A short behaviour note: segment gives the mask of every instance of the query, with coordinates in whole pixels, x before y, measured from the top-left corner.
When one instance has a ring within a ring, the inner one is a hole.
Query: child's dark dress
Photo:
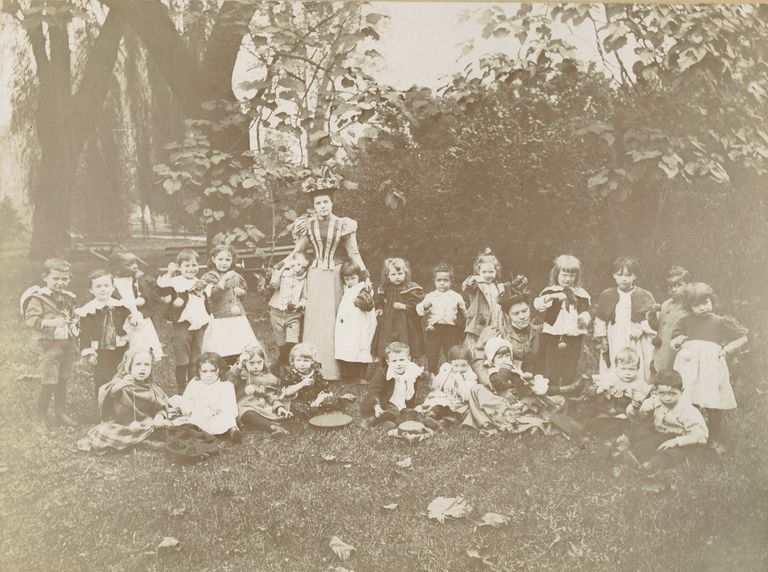
[[[424,299],[424,291],[417,283],[409,282],[401,285],[387,284],[378,288],[374,301],[376,310],[382,310],[382,314],[379,318],[372,344],[372,354],[382,358],[386,358],[385,349],[388,344],[395,341],[407,344],[412,358],[418,358],[424,355],[424,335],[420,319],[415,306]],[[405,310],[394,309],[393,306],[398,301],[406,306]]]

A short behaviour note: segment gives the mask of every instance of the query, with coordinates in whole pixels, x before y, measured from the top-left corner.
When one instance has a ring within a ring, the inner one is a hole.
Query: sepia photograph
[[[232,0],[0,0],[0,359],[0,569],[7,571],[497,571],[530,570],[763,572],[768,569],[768,83],[768,4]]]

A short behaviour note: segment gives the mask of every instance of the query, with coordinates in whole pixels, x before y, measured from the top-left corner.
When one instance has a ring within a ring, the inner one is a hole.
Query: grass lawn
[[[338,566],[356,570],[522,570],[768,570],[768,455],[766,421],[768,385],[758,372],[744,372],[736,389],[741,408],[727,418],[726,454],[664,473],[652,481],[635,475],[616,479],[596,444],[578,445],[560,437],[498,435],[487,438],[471,430],[457,429],[413,446],[387,438],[383,431],[355,424],[332,433],[296,426],[294,434],[281,440],[255,433],[247,434],[242,445],[225,447],[220,456],[194,466],[174,466],[162,454],[146,449],[98,457],[77,452],[73,445],[88,427],[48,429],[32,417],[39,383],[35,377],[37,349],[18,316],[18,295],[40,275],[39,266],[24,259],[21,250],[4,252],[0,282],[0,355],[5,366],[0,370],[0,568],[4,570],[324,570]],[[427,518],[426,507],[435,496],[464,496],[475,508],[468,518],[442,524]],[[69,410],[83,422],[95,416],[91,382],[80,375],[69,392]],[[341,563],[328,546],[334,535],[357,549],[349,561]],[[73,288],[85,302],[85,276],[99,261],[76,264]],[[496,528],[475,526],[487,511],[510,516],[509,525]],[[171,367],[163,362],[154,375],[168,391],[173,387]],[[158,553],[155,549],[164,537],[177,538],[180,550]],[[266,320],[256,321],[258,338],[270,340]],[[263,315],[264,301],[251,299],[252,316]],[[413,460],[411,469],[396,465],[407,456]],[[468,555],[474,549],[487,563]],[[360,396],[365,387],[351,389]]]

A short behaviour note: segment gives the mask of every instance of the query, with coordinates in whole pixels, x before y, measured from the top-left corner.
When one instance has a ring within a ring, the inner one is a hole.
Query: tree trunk
[[[42,25],[28,30],[38,70],[39,88],[37,119],[38,138],[41,149],[41,157],[30,194],[33,206],[31,242],[29,256],[34,259],[42,259],[62,252],[71,246],[71,197],[73,181],[84,143],[95,124],[107,92],[122,32],[118,19],[110,13],[89,53],[80,88],[75,96],[72,95],[71,60],[67,23],[48,26],[50,59],[45,50],[46,37]]]

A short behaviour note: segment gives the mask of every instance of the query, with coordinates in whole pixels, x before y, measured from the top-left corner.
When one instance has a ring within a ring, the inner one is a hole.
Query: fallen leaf
[[[357,400],[357,396],[351,393],[347,393],[340,396],[340,399],[348,401],[352,401],[352,402]]]
[[[164,537],[160,543],[157,547],[157,551],[160,552],[167,551],[167,552],[180,550],[180,543],[176,538],[172,537]]]
[[[393,510],[397,508],[398,507],[398,503],[391,503],[393,504],[383,505],[382,508],[388,510]]]
[[[5,466],[0,466],[0,474],[1,474],[5,473],[9,471],[9,467]]]
[[[186,511],[186,507],[184,507],[180,508],[174,509],[170,511],[170,516],[175,517],[184,515]]]
[[[654,482],[646,482],[641,485],[641,490],[645,492],[658,493],[662,492],[664,490],[664,486],[662,484]]]
[[[491,512],[487,512],[483,517],[481,521],[476,526],[476,528],[484,526],[488,526],[495,527],[503,526],[508,524],[511,519],[507,516]]]
[[[338,558],[342,561],[347,561],[355,550],[355,548],[347,544],[338,537],[334,535],[331,540],[329,545]]]
[[[408,457],[396,462],[396,465],[401,468],[407,469],[412,467],[412,459],[411,457]]]
[[[466,549],[466,553],[470,558],[478,560],[484,565],[489,566],[493,566],[493,563],[488,559],[480,554],[478,550],[474,549]]]
[[[347,469],[351,468],[353,466],[350,464],[344,464],[343,467]]]
[[[473,508],[462,496],[453,498],[445,497],[437,497],[428,505],[428,517],[433,518],[442,523],[448,518],[461,518],[467,516],[472,512]]]
[[[336,455],[324,453],[321,456],[324,461],[329,462],[335,461],[337,457]]]

